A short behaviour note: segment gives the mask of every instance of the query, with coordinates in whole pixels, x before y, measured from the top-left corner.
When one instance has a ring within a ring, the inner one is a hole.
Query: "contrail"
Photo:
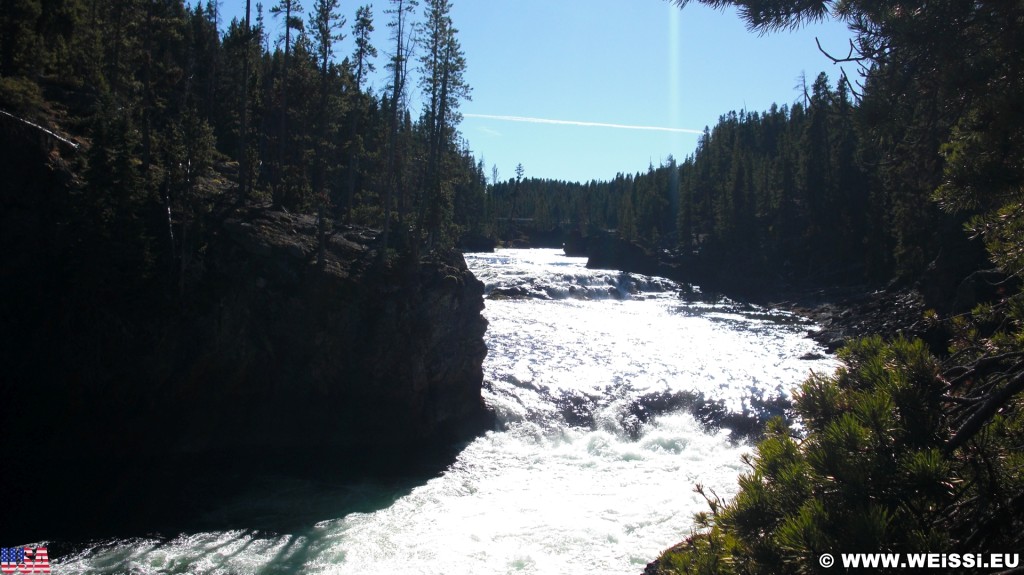
[[[654,131],[695,134],[699,135],[704,133],[702,130],[653,126],[629,125],[609,123],[563,120],[528,117],[500,115],[478,114],[473,114],[467,113],[462,115],[467,118],[490,119],[494,120],[527,123],[548,124],[623,129]]]

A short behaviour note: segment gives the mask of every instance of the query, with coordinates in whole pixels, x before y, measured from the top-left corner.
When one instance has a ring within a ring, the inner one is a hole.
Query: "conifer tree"
[[[40,0],[11,0],[5,3],[0,13],[0,76],[13,76],[32,72],[37,66],[37,58],[41,47],[36,31],[37,23],[43,14],[42,4]]]
[[[374,29],[373,22],[372,5],[363,5],[358,8],[352,32],[356,47],[353,56],[355,75],[355,93],[350,110],[350,116],[347,155],[347,171],[344,214],[347,221],[351,219],[356,180],[360,167],[361,159],[365,149],[365,143],[360,134],[360,126],[369,104],[369,98],[363,93],[365,76],[375,70],[373,59],[377,57],[378,51],[372,44],[370,38]]]
[[[250,168],[250,157],[248,140],[249,134],[249,85],[252,54],[251,0],[246,0],[246,8],[242,32],[243,46],[243,54],[242,75],[240,85],[239,113],[240,121],[238,157],[239,163],[239,185],[242,199],[248,197],[252,184],[252,172]]]
[[[166,180],[164,184],[169,227],[170,242],[177,265],[177,284],[179,297],[184,298],[193,258],[202,242],[202,224],[211,198],[205,196],[199,181],[211,169],[213,152],[215,145],[213,131],[206,121],[193,109],[187,109],[181,118],[173,120],[165,143]],[[175,238],[175,221],[179,232]]]
[[[451,218],[452,200],[450,186],[446,172],[446,155],[454,133],[454,127],[460,120],[458,109],[460,102],[470,97],[470,88],[464,78],[466,61],[450,16],[451,4],[449,0],[427,0],[421,34],[423,45],[423,54],[420,60],[422,73],[421,86],[426,104],[424,119],[427,126],[428,144],[427,183],[430,193],[421,208],[421,227],[428,235],[428,245],[432,246],[435,240],[446,241],[446,220]]]
[[[342,40],[344,36],[339,31],[345,24],[345,20],[337,11],[339,7],[339,0],[315,0],[310,20],[318,61],[320,81],[320,90],[317,117],[319,126],[315,144],[316,163],[314,183],[314,194],[317,207],[318,237],[318,262],[322,268],[325,264],[326,235],[327,221],[326,215],[329,196],[327,187],[329,156],[332,146],[329,134],[333,130],[334,114],[330,107],[329,67],[333,53],[334,43]]]
[[[270,10],[272,15],[283,18],[283,61],[278,85],[280,105],[278,112],[279,118],[276,139],[276,172],[273,178],[275,204],[281,205],[288,204],[294,208],[298,197],[302,195],[299,191],[304,185],[303,179],[296,171],[294,159],[298,152],[292,144],[289,129],[290,97],[293,81],[292,75],[293,53],[295,46],[293,39],[293,32],[300,33],[305,29],[301,15],[303,8],[299,0],[280,0]]]
[[[362,5],[357,10],[352,32],[355,44],[355,50],[353,56],[355,71],[356,86],[361,89],[367,73],[372,73],[376,69],[373,60],[378,54],[378,50],[371,44],[371,36],[374,31],[372,5]]]
[[[391,95],[388,108],[389,130],[387,157],[387,182],[383,205],[383,232],[382,237],[385,248],[390,245],[390,236],[391,214],[395,195],[405,196],[403,191],[399,133],[402,124],[408,67],[414,45],[410,38],[410,16],[418,4],[417,0],[391,0],[392,7],[385,12],[393,16],[387,27],[392,29],[391,38],[394,43],[393,48],[387,67],[391,74],[391,78],[388,88]],[[398,200],[400,206],[404,206],[404,196]]]

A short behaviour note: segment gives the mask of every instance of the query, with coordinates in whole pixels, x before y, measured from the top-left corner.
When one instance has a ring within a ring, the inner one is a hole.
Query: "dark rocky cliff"
[[[315,218],[262,209],[249,209],[230,215],[208,253],[199,309],[174,327],[168,344],[155,351],[152,363],[160,391],[153,399],[167,419],[169,449],[176,451],[295,450],[297,442],[316,453],[349,452],[365,449],[406,448],[458,438],[479,429],[486,415],[480,394],[486,322],[481,316],[483,287],[456,252],[417,260],[378,261],[375,233],[361,229],[342,229],[330,236],[323,269],[317,264]],[[165,405],[177,406],[168,414]],[[182,420],[179,409],[190,415]]]
[[[390,462],[394,473],[423,453],[471,437],[493,424],[481,397],[484,345],[483,288],[456,251],[415,258],[400,251],[381,259],[377,231],[339,226],[329,235],[324,266],[318,263],[315,218],[262,207],[221,207],[211,210],[183,292],[159,258],[148,275],[110,265],[101,237],[94,244],[88,221],[74,207],[79,198],[74,165],[42,149],[4,142],[0,171],[8,185],[0,194],[2,257],[2,388],[6,409],[0,424],[4,447],[29,455],[35,464],[12,466],[3,477],[5,491],[34,511],[18,526],[45,525],[51,531],[64,518],[104,525],[110,498],[178,499],[166,491],[168,482],[214,474],[326,468],[356,475],[376,462]],[[160,473],[175,477],[149,486],[144,485]]]
[[[206,272],[187,308],[153,306],[122,317],[83,322],[79,309],[62,310],[75,322],[66,328],[45,311],[32,330],[32,317],[17,317],[15,323],[27,338],[15,363],[22,368],[10,391],[21,399],[23,415],[4,418],[5,435],[45,445],[47,454],[58,457],[87,457],[148,452],[181,453],[260,451],[335,453],[364,449],[407,448],[463,437],[485,425],[486,413],[480,394],[486,322],[481,315],[483,286],[467,269],[460,253],[436,255],[417,261],[378,262],[375,235],[366,229],[339,230],[330,237],[324,270],[316,264],[314,218],[263,209],[247,209],[230,215],[211,244],[204,263]],[[6,301],[7,313],[16,316],[20,302]],[[51,354],[30,357],[50,347]]]

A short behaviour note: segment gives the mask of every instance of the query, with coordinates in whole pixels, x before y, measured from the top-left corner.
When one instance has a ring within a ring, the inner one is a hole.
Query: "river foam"
[[[784,398],[812,370],[831,370],[834,361],[798,359],[822,351],[803,335],[808,326],[789,314],[726,302],[688,302],[689,291],[663,279],[584,269],[584,260],[564,257],[552,250],[507,250],[492,254],[470,254],[466,259],[493,296],[486,304],[488,357],[485,362],[485,400],[496,411],[501,426],[468,444],[442,474],[414,484],[337,484],[282,477],[261,478],[259,488],[210,512],[230,515],[240,528],[76,543],[53,561],[61,573],[152,573],[495,574],[636,574],[662,550],[690,534],[693,514],[706,509],[706,501],[692,490],[699,482],[726,498],[733,494],[748,444],[728,427],[725,415],[755,412]],[[290,514],[298,518],[287,532],[260,529],[262,515]],[[339,509],[332,519],[301,521],[309,509]]]

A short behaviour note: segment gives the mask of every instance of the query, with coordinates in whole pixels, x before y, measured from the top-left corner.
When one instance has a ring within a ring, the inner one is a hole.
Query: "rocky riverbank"
[[[588,255],[588,268],[613,269],[664,277],[699,288],[694,297],[711,299],[722,297],[788,310],[813,320],[821,328],[807,333],[832,353],[850,339],[876,334],[891,338],[901,335],[925,340],[938,356],[945,353],[948,334],[940,321],[925,320],[928,309],[935,311],[934,318],[940,319],[967,312],[979,303],[993,300],[1006,286],[1006,277],[994,271],[978,271],[962,264],[963,259],[950,257],[937,259],[921,278],[879,284],[827,281],[820,278],[746,275],[719,262],[711,262],[695,254],[682,254],[670,251],[653,252],[635,243],[623,241],[612,234],[599,234],[573,244],[570,249],[574,255]]]
[[[808,332],[808,336],[818,342],[830,352],[835,352],[851,339],[877,334],[890,339],[899,335],[928,339],[935,339],[937,326],[927,323],[924,318],[927,307],[919,291],[912,288],[873,289],[862,287],[821,289],[810,293],[788,293],[779,299],[766,301],[765,305],[786,310],[811,319],[820,328]]]

